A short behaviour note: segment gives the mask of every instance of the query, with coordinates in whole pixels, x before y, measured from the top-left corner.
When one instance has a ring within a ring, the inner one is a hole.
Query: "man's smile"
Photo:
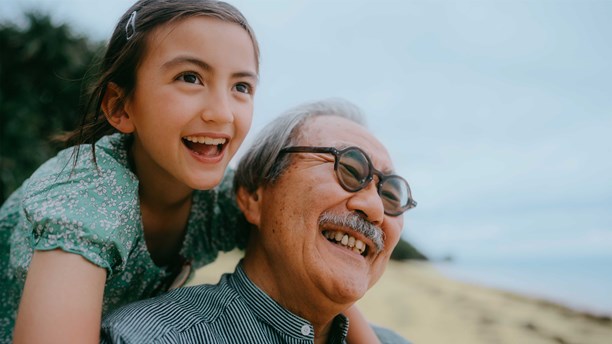
[[[356,238],[348,233],[341,231],[329,230],[325,230],[321,233],[331,242],[343,246],[365,257],[368,251],[367,245],[361,240]]]

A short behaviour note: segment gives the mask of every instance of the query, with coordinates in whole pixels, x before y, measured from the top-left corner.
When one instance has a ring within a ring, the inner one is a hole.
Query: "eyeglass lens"
[[[348,191],[357,191],[366,186],[370,179],[370,166],[368,158],[359,149],[350,149],[343,152],[338,158],[337,174],[340,182]],[[409,188],[405,180],[396,176],[384,177],[381,184],[379,184],[379,194],[383,202],[384,209],[391,213],[401,212],[401,208],[408,204],[410,196]]]

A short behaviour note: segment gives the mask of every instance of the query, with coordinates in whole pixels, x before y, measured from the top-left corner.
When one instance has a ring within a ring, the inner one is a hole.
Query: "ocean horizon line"
[[[597,318],[610,319],[612,315],[612,297],[609,296],[612,289],[612,265],[602,261],[595,263],[588,264],[584,261],[574,260],[572,264],[565,263],[561,260],[557,261],[530,261],[528,265],[523,261],[513,262],[509,260],[501,261],[492,261],[469,261],[431,262],[437,271],[446,277],[465,283],[477,285],[515,294],[542,302],[550,303]]]

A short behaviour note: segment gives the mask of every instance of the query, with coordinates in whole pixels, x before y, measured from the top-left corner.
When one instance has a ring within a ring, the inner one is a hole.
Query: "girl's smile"
[[[189,149],[196,157],[200,162],[217,162],[222,159],[225,150],[228,146],[227,144],[229,139],[225,137],[217,137],[214,135],[206,136],[208,135],[191,135],[183,137],[183,142],[187,149]]]

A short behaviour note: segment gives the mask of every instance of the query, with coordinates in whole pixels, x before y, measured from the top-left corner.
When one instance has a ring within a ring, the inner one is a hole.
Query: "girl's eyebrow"
[[[208,72],[214,71],[213,67],[204,61],[190,56],[178,56],[166,62],[162,66],[163,69],[169,69],[177,65],[183,64],[185,63],[197,65],[200,68]],[[258,81],[258,77],[257,74],[250,71],[241,71],[232,73],[232,77],[241,78],[245,77],[255,79],[253,80]]]
[[[206,71],[212,71],[213,69],[209,64],[199,59],[193,57],[187,56],[178,56],[166,62],[162,66],[163,69],[169,69],[178,65],[185,64],[185,63],[198,65],[196,66]]]

